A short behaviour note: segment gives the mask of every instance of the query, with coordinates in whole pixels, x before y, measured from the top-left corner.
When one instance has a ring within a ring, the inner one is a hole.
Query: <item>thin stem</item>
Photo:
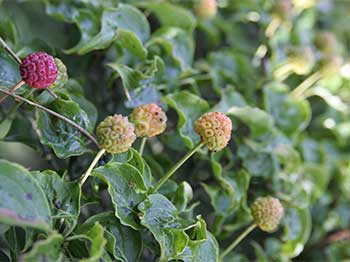
[[[145,146],[146,142],[147,142],[147,138],[145,136],[142,140],[139,151],[140,156],[142,156]]]
[[[10,96],[11,96],[17,100],[22,101],[26,103],[42,110],[64,121],[68,124],[76,128],[77,129],[86,136],[94,143],[98,146],[99,146],[97,141],[93,135],[92,135],[86,130],[77,124],[73,121],[60,114],[49,109],[45,107],[27,99],[20,96],[14,94],[2,88],[0,88],[0,92],[4,93]]]
[[[300,97],[306,90],[312,86],[322,78],[322,76],[318,70],[317,72],[316,72],[310,76],[294,89],[290,94],[292,96],[296,98]]]
[[[6,43],[2,38],[0,35],[0,42],[4,49],[15,59],[17,63],[21,64],[22,61],[21,60],[15,53]]]
[[[101,149],[97,154],[93,160],[85,173],[81,178],[79,183],[81,187],[90,175],[91,173],[91,172],[96,165],[97,163],[106,151],[105,149]]]
[[[221,260],[235,248],[252,230],[254,230],[257,225],[256,224],[252,224],[237,237],[226,249],[222,252],[220,256],[220,260]]]
[[[152,190],[151,193],[153,193],[157,191],[175,172],[194,154],[195,153],[204,145],[202,142],[200,142],[192,148],[189,152],[172,167],[158,182]]]
[[[292,70],[292,65],[290,63],[286,63],[275,70],[274,75],[278,80],[282,81],[288,77],[291,74]]]
[[[266,29],[265,34],[268,37],[272,37],[277,29],[281,24],[281,20],[280,19],[275,17],[276,18],[273,18],[269,25],[268,25]]]
[[[55,99],[59,98],[58,97],[53,91],[48,88],[44,89]]]
[[[10,91],[8,92],[13,93],[18,89],[26,83],[22,80],[19,82],[8,90]],[[0,104],[6,99],[8,95],[3,95],[0,99]]]

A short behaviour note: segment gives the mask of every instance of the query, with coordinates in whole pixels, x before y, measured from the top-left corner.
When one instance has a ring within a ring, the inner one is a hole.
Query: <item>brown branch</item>
[[[40,109],[64,121],[68,124],[76,128],[77,129],[86,136],[96,145],[99,147],[99,145],[95,137],[86,130],[77,124],[73,121],[60,114],[45,107],[27,99],[20,96],[14,94],[2,88],[0,88],[0,92],[4,93],[10,96],[11,96],[17,100],[24,102],[30,105]]]
[[[343,229],[345,230],[340,230],[330,235],[324,239],[319,243],[319,246],[322,247],[326,246],[332,243],[341,241],[350,239],[350,230]]]

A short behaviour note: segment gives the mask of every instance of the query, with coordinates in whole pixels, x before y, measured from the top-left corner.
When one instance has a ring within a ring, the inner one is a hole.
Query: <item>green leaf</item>
[[[295,135],[305,129],[309,123],[311,118],[311,111],[309,103],[305,100],[298,100],[289,96],[288,95],[288,90],[286,86],[276,84],[272,84],[264,87],[264,93],[265,107],[268,112],[273,116],[276,126],[280,128],[288,137]]]
[[[194,48],[193,39],[189,36],[187,32],[179,28],[171,27],[167,28],[162,28],[155,32],[150,40],[147,44],[149,48],[153,46],[161,46],[168,56],[172,58],[179,67],[183,70],[189,69],[191,67],[194,53]]]
[[[140,6],[144,7],[148,10],[155,13],[161,24],[165,27],[177,27],[181,28],[190,32],[194,29],[196,22],[195,18],[192,13],[185,9],[179,6],[174,5],[166,2],[146,2],[140,4]]]
[[[0,160],[0,178],[1,182],[0,187],[0,222],[11,225],[27,226],[47,231],[51,228],[51,214],[48,202],[43,191],[27,170],[21,166],[12,163],[5,160]]]
[[[65,50],[65,53],[70,54],[78,52],[99,32],[99,18],[92,10],[86,9],[75,9],[73,14],[71,15],[72,17],[73,22],[75,23],[79,30],[81,35],[79,43],[73,47],[67,50]],[[63,13],[60,9],[60,15]],[[49,12],[53,12],[50,10],[49,8]]]
[[[89,248],[89,257],[87,258],[82,259],[79,261],[86,262],[93,262],[97,261],[102,257],[104,256],[105,252],[105,246],[107,242],[107,241],[104,237],[104,229],[102,225],[97,221],[91,227],[84,224],[79,228],[77,229],[76,233],[79,234],[83,234],[88,238],[90,243]]]
[[[104,227],[105,231],[105,237],[108,242],[105,248],[117,259],[124,262],[131,262],[138,261],[141,254],[142,248],[142,241],[141,237],[140,232],[128,227],[122,225],[112,212],[104,212],[106,213],[101,213],[89,218],[89,219],[84,222],[84,225],[94,224],[92,223],[98,222]]]
[[[237,154],[243,162],[243,166],[252,176],[268,178],[272,178],[278,169],[278,164],[276,156],[267,150],[259,146],[252,143],[247,143],[247,140],[246,144],[242,144],[239,146]]]
[[[81,155],[87,151],[87,144],[88,146],[87,138],[76,128],[57,118],[42,111],[38,110],[37,125],[38,130],[41,143],[47,145],[53,149],[58,158],[67,158],[71,156]],[[76,123],[86,130],[91,131],[92,127],[87,114],[80,108],[78,104],[73,101],[59,98],[47,105],[47,107],[54,111],[63,115]]]
[[[186,257],[183,258],[184,262],[200,262],[204,261],[209,262],[215,262],[219,261],[219,246],[215,238],[211,233],[207,231],[206,233],[207,239],[205,242],[199,244],[195,243],[191,240],[189,244],[189,248],[191,251],[190,256],[186,258]]]
[[[75,182],[68,182],[64,180],[64,178],[59,177],[58,174],[50,170],[45,171],[41,172],[36,171],[32,172],[32,176],[36,179],[39,184],[44,191],[48,200],[50,204],[52,216],[56,219],[65,218],[66,226],[63,232],[64,235],[68,235],[74,228],[77,223],[77,221],[80,211],[80,204],[81,190],[79,185]]]
[[[145,60],[147,57],[148,51],[144,48],[141,40],[132,32],[127,30],[119,29],[118,29],[116,33],[116,42],[121,46],[129,51],[136,56],[142,60]]]
[[[5,88],[9,89],[21,80],[21,77],[19,73],[19,66],[13,58],[8,55],[5,51],[5,50],[0,47],[0,86],[7,87]],[[3,95],[2,93],[1,96]]]
[[[141,42],[145,42],[149,38],[150,32],[148,21],[139,10],[131,6],[123,4],[119,4],[118,8],[106,8],[103,12],[101,20],[101,28],[98,34],[90,38],[90,34],[84,42],[81,41],[77,46],[66,51],[69,53],[78,52],[78,54],[82,55],[95,50],[107,48],[114,41],[118,38],[118,30],[120,29],[124,30],[120,33],[124,34],[121,44],[125,45],[127,41],[131,41],[136,46],[135,38],[140,38],[137,44],[139,50]],[[133,50],[135,53],[135,48],[128,47],[129,50]],[[124,38],[126,37],[125,32],[128,32],[128,39]],[[145,56],[144,50],[142,55]],[[131,34],[133,38],[129,38]]]
[[[147,189],[140,172],[133,166],[127,163],[120,163],[114,162],[98,168],[93,171],[92,175],[102,179],[108,186],[108,191],[112,200],[115,210],[115,216],[118,217],[123,225],[129,226],[135,229],[139,229],[140,227],[135,211],[135,207],[142,201],[144,200],[144,194]]]
[[[167,261],[182,254],[186,247],[189,241],[189,237],[184,230],[188,225],[184,224],[184,221],[182,221],[178,218],[176,209],[170,201],[162,195],[158,194],[152,194],[143,202],[138,207],[143,214],[141,217],[141,224],[150,230],[159,244],[161,249],[160,261]]]
[[[36,242],[30,252],[27,253],[21,256],[20,261],[28,262],[47,261],[61,261],[62,257],[63,257],[61,244],[62,246],[64,239],[62,235],[56,233],[52,233],[54,234],[49,235],[47,239]]]
[[[176,111],[179,117],[177,128],[183,141],[188,148],[192,148],[200,140],[199,136],[195,133],[194,128],[194,121],[208,110],[209,106],[207,102],[203,99],[186,91],[183,91],[175,93],[163,97],[163,101]]]
[[[311,231],[312,224],[311,221],[311,216],[308,208],[303,209],[299,208],[286,208],[284,216],[284,232],[283,239],[284,243],[281,247],[281,252],[285,255],[291,258],[298,256],[303,250],[305,244],[309,238]]]
[[[262,110],[258,108],[245,106],[246,107],[232,107],[228,110],[228,114],[238,118],[241,121],[247,125],[250,129],[253,137],[258,137],[270,132],[273,127],[273,120],[271,116],[269,114]]]

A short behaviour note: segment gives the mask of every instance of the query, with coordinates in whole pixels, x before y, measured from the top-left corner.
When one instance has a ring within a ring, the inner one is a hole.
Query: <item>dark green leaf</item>
[[[87,151],[87,138],[79,130],[63,121],[51,115],[49,115],[45,112],[38,110],[37,126],[41,143],[42,143],[51,147],[59,158],[66,158],[71,156],[80,155]],[[86,130],[91,131],[92,127],[86,112],[81,109],[78,104],[73,101],[59,98],[46,106],[52,110],[72,120]]]

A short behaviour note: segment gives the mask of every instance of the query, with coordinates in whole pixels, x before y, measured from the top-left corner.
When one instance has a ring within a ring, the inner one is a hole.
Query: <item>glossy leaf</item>
[[[147,188],[139,171],[134,167],[126,163],[111,163],[93,170],[93,175],[103,180],[108,186],[108,191],[112,200],[115,210],[115,216],[119,218],[122,224],[137,229],[140,227],[137,221],[137,217],[135,212],[135,208],[140,202],[144,200],[144,194]]]
[[[56,117],[49,115],[45,112],[38,110],[37,126],[41,143],[42,143],[51,147],[59,158],[66,158],[71,156],[80,155],[87,151],[87,144],[88,146],[87,138],[79,130],[63,121],[56,118]],[[86,112],[81,109],[78,104],[70,100],[58,99],[47,105],[52,110],[65,116],[74,121],[82,127],[91,132],[92,127]]]

